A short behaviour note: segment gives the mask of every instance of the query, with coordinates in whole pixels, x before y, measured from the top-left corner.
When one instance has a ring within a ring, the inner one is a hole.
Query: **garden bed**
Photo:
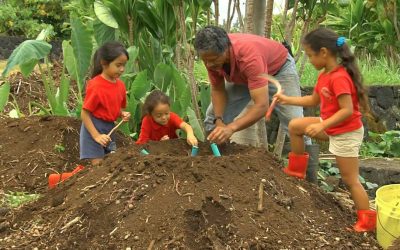
[[[70,171],[79,163],[87,163],[78,161],[79,121],[72,118],[50,117],[34,117],[19,119],[0,119],[1,155],[0,170],[3,190],[38,192],[41,198],[16,210],[8,210],[1,215],[0,248],[23,248],[96,249],[100,248],[119,249],[146,249],[150,246],[156,249],[281,249],[379,249],[374,234],[356,234],[345,229],[355,221],[354,212],[341,205],[336,198],[310,183],[285,176],[281,170],[282,164],[264,150],[232,144],[221,147],[222,158],[213,157],[208,145],[201,143],[199,157],[189,157],[190,149],[184,140],[175,140],[151,143],[147,146],[150,156],[139,155],[140,149],[129,139],[119,136],[117,153],[107,156],[102,166],[94,167],[90,166],[53,190],[47,190],[47,175],[54,172]],[[257,211],[259,183],[263,177],[266,181],[264,189],[264,209],[261,213]]]

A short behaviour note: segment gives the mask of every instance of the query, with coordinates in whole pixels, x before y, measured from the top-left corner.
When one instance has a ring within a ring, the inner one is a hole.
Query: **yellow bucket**
[[[376,196],[377,222],[377,231],[376,229],[378,243],[385,249],[392,245],[395,240],[400,237],[400,184],[393,184],[380,187],[376,192]]]

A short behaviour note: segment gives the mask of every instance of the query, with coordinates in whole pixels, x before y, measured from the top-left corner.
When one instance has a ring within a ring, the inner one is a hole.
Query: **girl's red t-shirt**
[[[156,141],[160,141],[163,136],[167,135],[171,139],[178,138],[177,133],[176,135],[176,130],[179,129],[183,121],[176,113],[170,111],[170,119],[166,125],[161,125],[155,122],[151,115],[147,115],[143,118],[139,138],[136,142],[136,144],[142,144],[146,143],[150,140]]]
[[[86,90],[86,94],[83,105],[83,109],[87,110],[92,113],[93,116],[97,118],[105,121],[112,122],[116,121],[120,114],[122,109],[126,107],[126,91],[125,84],[119,79],[114,83],[104,79],[100,74],[88,81]]]
[[[324,131],[329,135],[336,135],[357,130],[363,126],[361,119],[362,115],[359,110],[359,103],[356,88],[349,74],[343,66],[340,66],[328,73],[322,73],[319,75],[317,84],[314,90],[320,96],[320,115],[323,120],[327,119],[339,111],[340,107],[339,108],[338,98],[340,95],[347,94],[351,95],[353,106],[353,112],[351,116],[341,123],[327,129]]]

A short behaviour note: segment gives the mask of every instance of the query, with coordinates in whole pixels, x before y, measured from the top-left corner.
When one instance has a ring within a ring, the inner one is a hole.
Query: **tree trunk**
[[[265,12],[266,4],[266,0],[256,0],[255,2],[254,0],[253,11],[253,18],[254,30],[254,34],[261,35],[259,36],[264,36],[265,18]]]
[[[213,0],[215,12],[215,25],[218,26],[219,22],[219,4],[218,0]]]
[[[292,40],[295,24],[297,11],[299,0],[295,0],[293,9],[292,16],[290,22],[286,25],[285,34],[285,40],[290,44],[292,44]]]
[[[240,6],[240,0],[235,0],[235,4],[238,16],[239,24],[241,32],[244,32],[244,25],[242,16]]]
[[[228,8],[226,20],[226,21],[225,29],[228,33],[230,29],[230,24],[229,19],[230,21],[230,16],[231,8],[232,0],[229,0],[228,4]]]
[[[246,7],[245,24],[245,32],[248,33],[254,33],[253,17],[253,13],[254,1],[252,0],[247,0],[246,3]]]
[[[272,37],[271,36],[272,23],[273,11],[274,0],[268,0],[267,3],[266,10],[265,15],[266,13],[265,21],[266,19],[265,28],[265,36],[268,38]]]
[[[287,15],[287,14],[289,7],[289,0],[285,0],[285,1],[282,17],[282,27],[286,27]]]

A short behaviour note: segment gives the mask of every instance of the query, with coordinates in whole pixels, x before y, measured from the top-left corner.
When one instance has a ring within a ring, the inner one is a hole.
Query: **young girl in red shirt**
[[[95,52],[93,60],[93,66],[92,79],[88,81],[85,97],[81,113],[82,124],[80,134],[80,159],[91,159],[92,165],[96,165],[100,163],[105,154],[115,151],[116,147],[115,143],[115,139],[113,135],[109,136],[108,134],[115,125],[114,123],[120,116],[124,121],[128,121],[131,113],[120,110],[126,107],[126,90],[125,85],[119,78],[124,71],[125,65],[129,58],[128,53],[121,43],[115,42],[108,42],[102,46]]]
[[[289,125],[289,130],[292,152],[289,153],[289,165],[283,170],[286,174],[304,179],[309,156],[304,150],[304,135],[323,140],[329,140],[329,149],[336,157],[336,161],[340,171],[342,179],[350,191],[351,195],[356,207],[358,220],[352,228],[358,232],[373,231],[376,225],[376,212],[369,209],[369,203],[367,194],[359,180],[359,165],[358,154],[363,138],[364,129],[361,120],[360,105],[366,112],[368,108],[368,103],[366,91],[362,84],[362,78],[354,57],[345,41],[345,37],[339,37],[334,31],[324,28],[318,28],[305,36],[303,43],[305,51],[311,63],[318,70],[322,69],[312,95],[301,97],[292,97],[281,94],[274,95],[281,104],[304,106],[315,106],[320,105],[320,117],[309,117],[293,119]]]
[[[194,135],[192,127],[181,119],[176,113],[170,111],[170,104],[169,97],[160,90],[154,90],[146,97],[143,108],[143,117],[140,134],[136,144],[142,144],[146,143],[150,140],[157,141],[178,138],[176,131],[177,129],[181,129],[185,131],[187,135],[187,143],[193,146],[197,146],[198,142]]]

